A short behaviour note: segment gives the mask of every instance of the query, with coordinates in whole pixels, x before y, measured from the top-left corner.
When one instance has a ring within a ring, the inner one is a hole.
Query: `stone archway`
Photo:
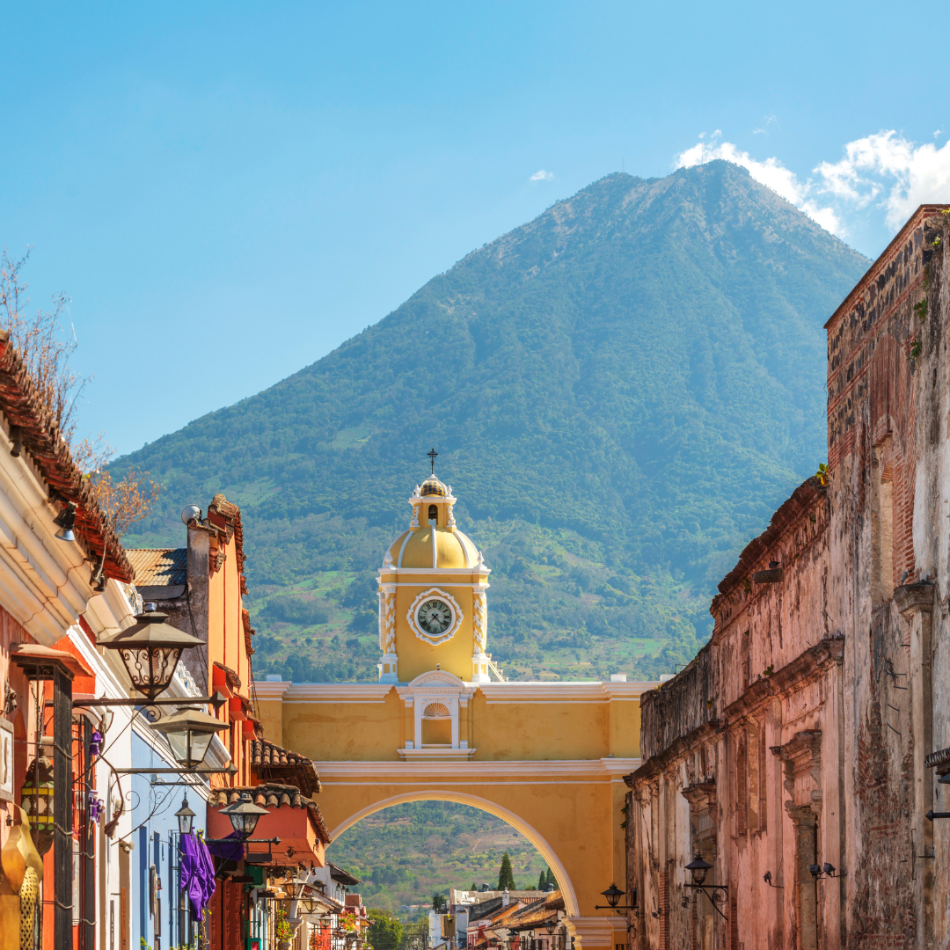
[[[331,838],[335,839],[364,818],[388,807],[409,802],[426,801],[444,801],[467,805],[479,809],[505,821],[528,839],[545,860],[556,878],[564,900],[566,913],[573,918],[579,915],[579,907],[574,889],[567,872],[553,848],[530,824],[513,812],[487,799],[461,791],[455,792],[435,790],[433,791],[404,792],[365,807],[345,820],[331,831]]]
[[[596,905],[604,903],[600,893],[613,882],[624,888],[626,868],[622,807],[627,790],[622,777],[639,767],[639,695],[654,684],[621,682],[469,683],[443,670],[425,672],[407,684],[299,684],[269,682],[256,684],[258,706],[267,736],[314,761],[323,786],[316,800],[334,836],[364,817],[400,801],[441,800],[468,804],[501,818],[525,835],[548,862],[564,893],[567,922],[580,950],[611,948],[626,941],[626,920]],[[425,712],[435,706],[452,728],[443,741],[432,743],[424,739]]]

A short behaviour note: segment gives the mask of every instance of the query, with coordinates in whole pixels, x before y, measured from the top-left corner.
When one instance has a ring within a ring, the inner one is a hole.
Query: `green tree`
[[[432,908],[434,913],[444,913],[446,909],[447,903],[446,897],[435,891],[432,896]]]
[[[545,883],[552,885],[557,889],[557,882],[552,870],[548,867],[546,871],[546,879]]]
[[[370,923],[367,932],[367,939],[373,950],[398,950],[403,938],[403,925],[394,915],[380,909],[369,909],[367,913]]]
[[[497,890],[515,890],[515,884],[511,860],[507,849],[503,855],[499,871]]]
[[[542,870],[539,875],[538,884],[538,890],[544,890],[547,882],[546,871]]]

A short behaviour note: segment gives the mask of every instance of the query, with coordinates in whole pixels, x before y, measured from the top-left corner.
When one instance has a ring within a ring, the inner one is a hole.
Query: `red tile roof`
[[[213,791],[210,803],[213,807],[231,804],[240,800],[242,792],[249,793],[254,804],[269,809],[285,806],[309,809],[310,818],[324,844],[330,844],[330,837],[321,813],[315,802],[304,796],[296,786],[273,783],[264,783],[254,787],[232,787]]]
[[[261,779],[284,779],[299,787],[305,795],[312,795],[321,790],[319,776],[312,760],[281,747],[265,739],[259,739],[251,741],[251,764]]]
[[[44,407],[37,390],[19,354],[13,346],[6,330],[0,330],[0,409],[12,425],[19,427],[23,450],[31,457],[43,479],[63,500],[76,504],[76,521],[73,530],[90,559],[100,560],[106,550],[104,575],[129,583],[133,575],[132,566],[105,514],[93,499],[92,490],[73,460],[68,446],[54,420]]]

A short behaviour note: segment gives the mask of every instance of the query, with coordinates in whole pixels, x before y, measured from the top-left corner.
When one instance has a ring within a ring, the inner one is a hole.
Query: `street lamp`
[[[690,871],[692,875],[694,886],[703,886],[707,871],[712,869],[713,865],[705,861],[698,852],[691,863],[686,866],[686,870]]]
[[[181,808],[175,814],[178,820],[179,830],[182,837],[186,836],[191,834],[195,813],[188,807],[187,796],[184,794]]]
[[[612,909],[618,912],[625,911],[637,911],[637,890],[635,887],[632,893],[633,897],[631,905],[619,905],[620,898],[624,896],[625,892],[616,887],[615,883],[612,882],[609,888],[600,893],[608,900],[608,906],[599,905],[595,905],[595,909]]]
[[[35,846],[40,855],[44,855],[52,847],[54,823],[53,782],[53,764],[47,756],[47,747],[50,740],[44,739],[41,743],[38,757],[33,759],[27,771],[21,791],[21,804],[28,817]]]
[[[221,809],[220,813],[228,816],[234,829],[240,836],[243,841],[251,838],[261,816],[269,814],[268,810],[255,805],[247,792],[242,792],[240,800]]]
[[[185,769],[197,768],[204,759],[215,732],[226,729],[228,725],[208,714],[192,708],[189,708],[150,724],[151,729],[165,735],[177,763]]]
[[[725,915],[717,905],[725,900],[725,895],[728,891],[728,885],[705,884],[707,872],[712,869],[713,865],[703,859],[701,854],[697,852],[694,857],[693,861],[686,865],[686,870],[690,871],[693,880],[692,884],[686,883],[684,887],[702,891],[710,901],[714,909],[723,919],[727,919]]]
[[[98,641],[99,646],[118,651],[134,688],[149,700],[153,700],[167,688],[170,683],[184,648],[203,645],[203,641],[166,623],[167,615],[156,610],[154,604],[147,604],[144,613],[137,616],[135,624],[107,639]]]

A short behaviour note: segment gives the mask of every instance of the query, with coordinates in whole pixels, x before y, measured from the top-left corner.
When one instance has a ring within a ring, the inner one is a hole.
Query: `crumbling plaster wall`
[[[947,287],[944,254],[931,246],[937,236],[946,242],[946,223],[934,209],[917,214],[828,323],[829,460],[832,502],[830,611],[834,627],[845,635],[844,700],[845,799],[849,802],[844,855],[847,946],[934,947],[934,827],[923,817],[933,797],[933,776],[922,763],[932,748],[933,712],[931,658],[941,635],[932,639],[931,616],[937,590],[947,587],[938,562],[942,536],[948,531],[942,499],[950,486],[943,461],[948,435],[938,416],[946,388]],[[881,560],[881,545],[890,541],[891,560]],[[919,304],[927,300],[926,318],[922,320]]]
[[[631,879],[641,894],[638,947],[797,947],[794,879],[794,835],[788,832],[784,764],[770,749],[786,745],[799,731],[835,729],[839,673],[840,640],[827,647],[832,634],[827,623],[827,530],[829,514],[825,488],[810,479],[776,513],[768,530],[745,549],[736,569],[724,580],[713,603],[714,635],[691,664],[665,685],[641,698],[643,765],[629,780],[632,790],[628,815]],[[729,885],[728,899],[720,906],[727,920],[713,912],[707,897],[682,886],[690,880],[685,868],[698,849],[714,867],[708,880]],[[817,781],[799,778],[800,792],[811,802],[813,792],[827,786],[837,789],[837,755],[824,765],[832,774]],[[780,576],[772,582],[755,581],[756,573],[780,563]],[[841,930],[834,907],[823,914],[835,935]],[[833,858],[838,859],[840,835],[836,831]],[[771,871],[774,888],[762,880]]]

